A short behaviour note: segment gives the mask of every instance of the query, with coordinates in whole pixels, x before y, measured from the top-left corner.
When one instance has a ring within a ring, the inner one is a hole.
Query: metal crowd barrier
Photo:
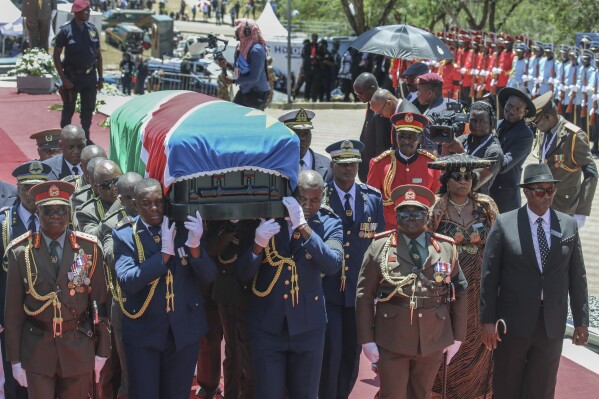
[[[155,72],[146,79],[146,89],[149,93],[150,91],[173,90],[187,90],[209,95],[212,96],[216,96],[218,86],[216,77],[210,76],[205,76],[189,74],[185,74],[170,72],[165,72],[160,70]]]

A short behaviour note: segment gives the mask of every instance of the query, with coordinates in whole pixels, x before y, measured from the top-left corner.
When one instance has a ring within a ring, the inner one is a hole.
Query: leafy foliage
[[[54,66],[52,58],[45,50],[36,48],[26,49],[25,52],[18,57],[15,69],[9,71],[9,75],[24,76],[44,76],[48,77],[52,76],[58,79],[58,74]]]

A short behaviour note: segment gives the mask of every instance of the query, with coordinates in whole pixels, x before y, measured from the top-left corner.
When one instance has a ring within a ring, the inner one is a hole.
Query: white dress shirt
[[[302,166],[300,162],[301,170],[306,170],[312,170],[312,168],[314,160],[312,154],[310,150],[307,150],[303,158],[300,159],[305,162]]]
[[[346,192],[339,188],[335,182],[334,181],[334,186],[339,197],[341,201],[342,206],[345,206],[345,195],[350,193],[350,197],[349,201],[352,212],[352,220],[355,220],[355,208],[356,190],[356,186],[354,183],[351,188],[348,192]]]
[[[540,271],[543,272],[542,266],[542,262],[538,239],[537,231],[538,227],[537,220],[541,216],[543,220],[542,226],[545,233],[546,238],[549,248],[551,247],[550,226],[550,210],[547,210],[544,215],[540,216],[531,211],[527,204],[527,209],[529,221],[530,226],[532,235],[533,245],[537,261]]]
[[[82,175],[83,174],[82,169],[80,164],[76,165],[74,165],[70,164],[67,160],[63,158],[68,167],[71,174],[75,174],[73,172],[73,168],[77,168],[78,172],[79,172],[78,175]]]
[[[21,204],[16,208],[19,208],[17,212],[26,229],[30,228],[29,227],[29,220],[32,214]],[[35,221],[36,227],[36,231],[39,231],[39,219],[36,214]]]

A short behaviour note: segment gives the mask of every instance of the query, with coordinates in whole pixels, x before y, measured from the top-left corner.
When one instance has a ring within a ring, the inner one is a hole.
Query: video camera
[[[439,113],[432,113],[430,116],[433,122],[434,123],[428,126],[431,140],[436,143],[448,143],[453,141],[455,137],[457,137],[464,133],[465,126],[469,119],[469,114],[463,112],[463,107],[460,101],[447,102],[447,110]]]

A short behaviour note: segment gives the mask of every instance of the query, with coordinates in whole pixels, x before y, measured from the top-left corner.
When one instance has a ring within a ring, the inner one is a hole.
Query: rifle
[[[550,85],[550,90],[553,94],[554,93],[555,87],[555,60],[552,67],[551,76],[551,77],[549,81]]]
[[[537,93],[538,93],[540,84],[539,77],[539,61],[541,60],[537,60],[537,62],[535,66],[535,82],[534,87],[532,92],[532,96],[535,97],[536,97]]]
[[[482,67],[478,70],[478,74],[476,82],[477,83],[476,92],[476,98],[478,99],[482,98],[483,94],[485,77],[485,62],[486,54],[482,51],[480,55],[483,59],[481,63]],[[482,78],[482,83],[481,81]]]
[[[570,91],[570,101],[566,110],[566,113],[572,113],[573,111],[573,105],[576,93],[576,91],[571,88]],[[572,82],[572,86],[576,87],[578,65],[571,65],[574,69]]]
[[[497,71],[499,60],[500,53],[496,53],[496,56],[494,64],[491,71],[492,72],[491,81],[491,94],[495,95],[498,81],[498,75]]]
[[[563,101],[565,96],[564,77],[566,71],[565,70],[565,61],[561,66],[561,76],[559,88],[560,92],[559,93],[559,100],[557,106],[557,111],[560,116],[563,112]]]
[[[588,98],[587,87],[586,87],[588,83],[588,69],[590,68],[583,68],[584,77],[583,82],[582,88],[583,92],[583,99],[581,107],[581,115],[580,113],[581,118],[586,118],[587,116],[587,108]]]

